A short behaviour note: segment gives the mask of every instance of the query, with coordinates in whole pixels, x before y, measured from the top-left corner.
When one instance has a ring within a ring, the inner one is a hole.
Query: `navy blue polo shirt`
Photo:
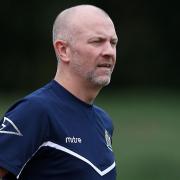
[[[0,166],[15,175],[17,179],[36,180],[72,180],[76,179],[81,180],[116,180],[115,160],[111,144],[113,131],[112,122],[108,114],[98,107],[94,105],[87,104],[80,100],[74,96],[55,81],[53,80],[43,87],[20,100],[11,107],[0,121]]]

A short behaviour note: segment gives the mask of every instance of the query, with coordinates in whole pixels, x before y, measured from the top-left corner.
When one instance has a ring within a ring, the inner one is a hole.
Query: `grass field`
[[[180,180],[180,145],[179,141],[180,135],[180,92],[172,90],[155,89],[153,90],[117,90],[109,93],[107,90],[103,91],[97,99],[96,103],[105,109],[110,114],[113,119],[115,129],[113,141],[113,148],[115,153],[117,166],[118,175],[117,180]],[[0,115],[2,116],[3,113],[12,102],[20,97],[20,95],[7,95],[0,94]]]

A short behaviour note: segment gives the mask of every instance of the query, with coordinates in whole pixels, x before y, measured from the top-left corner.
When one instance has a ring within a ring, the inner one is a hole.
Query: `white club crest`
[[[112,151],[112,145],[110,144],[112,144],[111,140],[111,136],[109,134],[107,130],[105,130],[105,138],[107,147]]]

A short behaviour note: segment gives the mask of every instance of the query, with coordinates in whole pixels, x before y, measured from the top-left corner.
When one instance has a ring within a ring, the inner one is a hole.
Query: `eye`
[[[117,46],[117,42],[118,41],[114,40],[112,42],[111,40],[111,44],[113,47]]]
[[[95,46],[97,46],[101,45],[104,41],[104,39],[100,38],[93,38],[89,40],[89,43]]]
[[[95,39],[91,41],[93,42],[91,43],[98,44],[99,44],[103,42],[102,39]]]

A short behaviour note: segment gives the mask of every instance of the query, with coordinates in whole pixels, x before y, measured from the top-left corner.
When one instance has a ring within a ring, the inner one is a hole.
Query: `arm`
[[[4,131],[0,131],[0,147],[5,147],[0,149],[0,180],[2,176],[3,177],[8,176],[8,180],[10,176],[14,178],[20,173],[22,168],[26,163],[27,160],[32,156],[32,152],[35,152],[45,139],[47,135],[47,127],[45,121],[48,122],[47,114],[45,112],[44,107],[42,110],[42,106],[39,106],[39,103],[33,102],[29,100],[25,100],[17,103],[6,112],[4,118],[3,122],[2,127]],[[17,144],[21,144],[21,148],[18,147]],[[25,128],[27,127],[34,127],[32,128]],[[0,124],[0,130],[1,128],[1,122]],[[43,123],[46,126],[42,126]]]
[[[0,168],[0,177],[3,177],[9,172],[4,169]]]

